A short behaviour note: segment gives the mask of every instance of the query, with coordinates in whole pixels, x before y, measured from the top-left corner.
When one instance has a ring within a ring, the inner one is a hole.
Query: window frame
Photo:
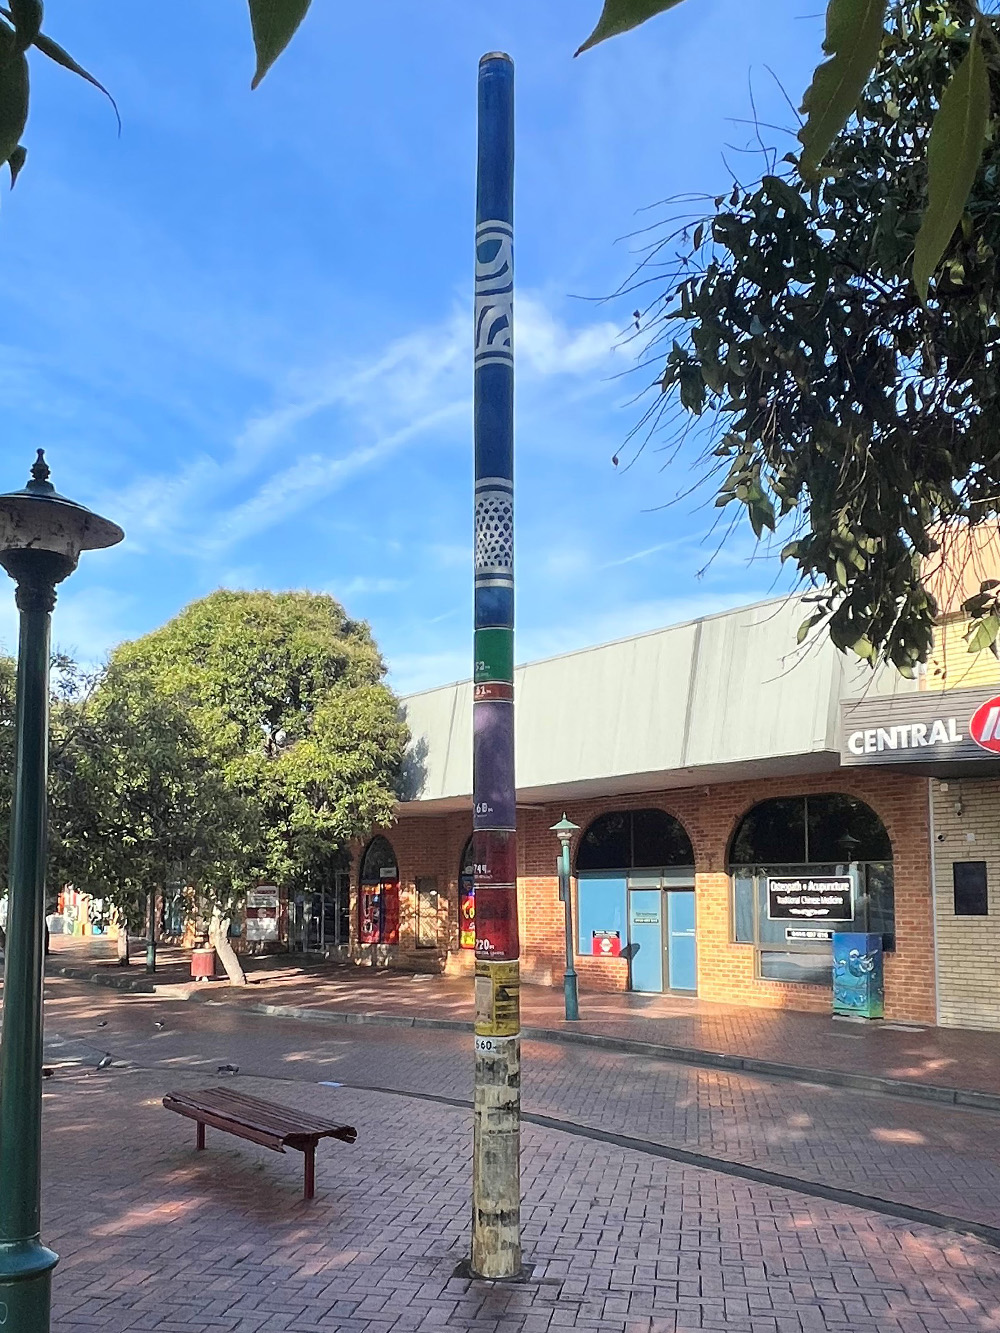
[[[799,797],[766,798],[747,809],[738,821],[730,843],[730,853],[750,813],[769,800],[801,799],[804,825],[804,851],[807,859],[802,862],[772,863],[733,862],[727,854],[727,875],[729,882],[729,944],[754,950],[754,976],[758,980],[790,985],[832,985],[832,972],[829,982],[767,977],[762,972],[762,955],[770,953],[811,955],[822,958],[826,950],[817,942],[784,940],[780,944],[762,939],[761,920],[766,911],[765,886],[768,877],[791,875],[851,875],[854,880],[855,916],[853,923],[831,923],[832,929],[863,929],[867,932],[882,934],[884,952],[891,953],[896,950],[895,871],[891,840],[880,815],[866,802],[846,792],[807,793]],[[890,855],[888,860],[809,861],[810,798],[817,800],[830,796],[845,796],[866,808],[882,825]],[[872,907],[870,881],[873,874],[884,875],[887,870],[892,878],[892,912],[887,919],[892,928],[888,931],[870,931]],[[746,913],[737,910],[738,886],[750,879],[752,899],[752,939],[738,939],[738,918]],[[860,915],[864,925],[856,924]]]

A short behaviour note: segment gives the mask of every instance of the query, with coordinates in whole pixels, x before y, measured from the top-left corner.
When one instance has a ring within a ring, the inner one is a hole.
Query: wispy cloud
[[[471,414],[470,330],[466,312],[457,308],[441,322],[399,338],[373,357],[353,362],[338,361],[314,372],[285,371],[278,401],[271,409],[254,411],[219,455],[200,454],[185,461],[172,473],[143,476],[114,497],[115,513],[121,516],[136,552],[158,547],[215,558],[323,499],[359,474],[374,469],[399,450],[433,433],[446,432]],[[560,321],[539,297],[528,293],[519,299],[517,338],[519,376],[527,384],[552,378],[590,376],[608,360],[614,343],[614,326],[602,322],[575,329]],[[349,448],[332,453],[320,445],[322,437],[352,440]]]

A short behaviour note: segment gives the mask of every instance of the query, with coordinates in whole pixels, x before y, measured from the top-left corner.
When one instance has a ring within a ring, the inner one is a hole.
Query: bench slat
[[[323,1137],[336,1137],[349,1142],[355,1142],[356,1132],[352,1127],[309,1115],[225,1088],[217,1088],[190,1092],[174,1092],[163,1098],[164,1105],[194,1119],[203,1118],[210,1114],[234,1126],[233,1132],[247,1131],[242,1136],[269,1146],[294,1140],[317,1140]],[[216,1124],[217,1128],[226,1128],[226,1124]]]
[[[165,1096],[162,1103],[168,1109],[199,1122],[259,1144],[279,1152],[284,1152],[284,1138],[280,1135],[239,1123],[231,1117],[215,1113],[204,1107],[192,1107],[170,1096]]]
[[[342,1127],[337,1123],[227,1089],[220,1088],[190,1095],[206,1105],[210,1105],[247,1121],[288,1132],[293,1132],[322,1135]]]

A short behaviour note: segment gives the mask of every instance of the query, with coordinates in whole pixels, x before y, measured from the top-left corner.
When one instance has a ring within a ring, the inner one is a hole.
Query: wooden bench
[[[348,1143],[355,1143],[358,1131],[352,1126],[335,1124],[331,1121],[223,1087],[191,1092],[174,1092],[163,1097],[163,1107],[197,1121],[197,1150],[205,1149],[205,1128],[209,1126],[280,1152],[287,1146],[303,1152],[305,1168],[304,1183],[304,1200],[313,1199],[315,1192],[315,1154],[317,1142],[322,1138],[336,1138]]]

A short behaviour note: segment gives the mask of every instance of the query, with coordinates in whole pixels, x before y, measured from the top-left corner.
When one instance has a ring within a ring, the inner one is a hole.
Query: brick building
[[[853,917],[834,927],[883,935],[887,1019],[1000,1028],[1000,755],[971,738],[971,717],[1000,692],[1000,665],[990,653],[970,660],[956,629],[961,587],[947,595],[935,661],[916,682],[864,669],[823,640],[796,650],[796,630],[809,611],[799,598],[781,599],[517,668],[518,874],[522,967],[525,980],[560,985],[564,964],[564,915],[556,877],[557,840],[549,829],[565,812],[579,828],[572,846],[576,964],[583,988],[672,992],[720,1001],[824,1011],[831,1006],[831,945],[823,928],[810,932],[771,917],[773,884],[797,875],[850,882]],[[418,970],[472,973],[474,940],[471,850],[471,688],[467,681],[410,697],[403,702],[413,737],[407,793],[396,823],[356,850],[351,873],[350,955],[360,962]],[[942,668],[945,654],[961,667]]]

